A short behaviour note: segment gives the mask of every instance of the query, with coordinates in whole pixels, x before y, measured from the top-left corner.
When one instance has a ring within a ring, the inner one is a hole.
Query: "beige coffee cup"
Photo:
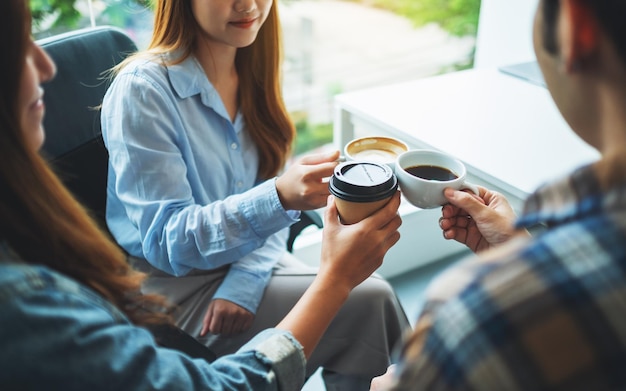
[[[358,138],[351,141],[344,147],[344,155],[347,161],[363,161],[386,164],[393,168],[397,156],[409,149],[407,144],[400,140],[390,137],[376,136]]]
[[[398,185],[397,179],[390,167],[385,164],[381,164],[369,162],[345,162],[336,166],[334,172],[329,181],[329,191],[335,198],[335,202],[342,224],[348,225],[356,223],[383,207],[397,191]]]
[[[412,204],[422,209],[435,208],[448,203],[443,193],[445,188],[451,188],[459,190],[466,189],[478,195],[478,187],[466,180],[467,170],[463,163],[459,160],[442,152],[431,150],[410,150],[399,155],[395,164],[395,173],[398,179],[400,190],[404,197]]]

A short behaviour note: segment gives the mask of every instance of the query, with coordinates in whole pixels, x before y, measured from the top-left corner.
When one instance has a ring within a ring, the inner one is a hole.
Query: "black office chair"
[[[102,229],[108,232],[105,217],[108,162],[108,154],[102,138],[99,107],[109,84],[107,78],[103,78],[107,71],[137,50],[135,43],[120,28],[104,27],[83,29],[43,39],[37,42],[45,49],[57,66],[57,76],[45,86],[44,100],[47,109],[44,121],[46,137],[42,152],[73,195],[89,210]],[[215,354],[180,329],[159,327],[151,330],[159,343],[165,346],[185,351],[192,356],[213,361]],[[290,229],[288,248],[292,252],[294,239],[310,223],[322,227],[321,217],[313,212],[302,213],[302,219]]]
[[[129,54],[138,50],[133,42],[123,31],[109,27],[91,28],[58,35],[38,41],[51,57],[57,66],[57,76],[45,86],[45,96],[46,114],[44,121],[46,136],[42,152],[51,162],[58,174],[76,198],[84,204],[102,228],[106,229],[105,216],[108,163],[108,154],[103,142],[100,127],[100,112],[98,108],[101,103],[108,86],[107,80],[102,77],[104,73],[120,62]]]
[[[311,225],[313,225],[319,228],[323,228],[323,223],[322,219],[319,214],[314,211],[302,211],[301,213],[300,220],[292,225],[290,228],[289,234],[287,242],[287,249],[291,254],[293,251],[294,243],[298,235],[306,228]]]

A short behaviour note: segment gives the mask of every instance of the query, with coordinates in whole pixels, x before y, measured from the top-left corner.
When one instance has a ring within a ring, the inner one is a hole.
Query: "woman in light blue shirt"
[[[209,363],[157,345],[145,325],[169,323],[163,298],[143,295],[139,287],[145,276],[131,269],[123,252],[104,235],[64,187],[37,152],[44,141],[42,122],[44,111],[42,84],[51,79],[55,72],[54,64],[31,39],[27,0],[1,0],[0,5],[0,70],[0,201],[0,390],[11,390],[299,390],[304,382],[306,360],[351,290],[379,267],[385,253],[399,238],[398,196],[382,210],[353,228],[340,226],[332,199],[327,210],[322,267],[311,286],[286,317],[274,328],[263,331],[236,353]]]
[[[110,156],[107,210],[107,225],[119,244],[133,257],[135,266],[151,274],[145,290],[164,294],[180,307],[176,315],[177,323],[221,355],[234,351],[258,332],[281,319],[313,280],[316,270],[305,266],[286,253],[287,228],[298,219],[300,210],[324,207],[329,190],[323,179],[331,175],[339,152],[307,157],[294,164],[278,177],[289,155],[295,131],[282,102],[280,82],[280,36],[276,2],[269,0],[160,0],[156,3],[155,30],[148,50],[133,56],[119,67],[102,105],[102,130]],[[356,290],[331,327],[309,364],[309,373],[323,365],[325,378],[349,378],[355,389],[368,389],[371,377],[383,372],[389,363],[389,353],[408,323],[390,286],[378,277],[369,279]]]

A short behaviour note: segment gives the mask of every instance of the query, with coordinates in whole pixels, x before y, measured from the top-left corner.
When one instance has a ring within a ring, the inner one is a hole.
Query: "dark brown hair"
[[[0,41],[0,66],[3,71],[0,75],[0,172],[0,240],[10,247],[19,257],[22,262],[47,266],[88,286],[113,303],[136,324],[162,323],[170,321],[163,298],[158,296],[144,295],[140,292],[140,286],[145,276],[133,270],[126,261],[126,255],[98,227],[85,210],[69,193],[39,154],[29,146],[19,121],[19,109],[16,103],[30,39],[30,14],[26,0],[1,0],[0,5],[0,33],[2,37]]]
[[[577,0],[584,3],[590,12],[593,12],[599,23],[601,29],[605,31],[615,46],[622,60],[626,65],[626,24],[623,19],[626,15],[626,1],[622,0]],[[541,5],[543,14],[544,25],[542,26],[543,44],[547,51],[553,54],[557,53],[558,45],[556,36],[557,22],[557,18],[560,8],[560,0],[543,0]]]

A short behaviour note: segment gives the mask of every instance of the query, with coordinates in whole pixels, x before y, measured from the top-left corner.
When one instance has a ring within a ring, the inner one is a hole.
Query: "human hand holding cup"
[[[458,190],[469,190],[475,194],[479,194],[478,187],[466,180],[467,172],[466,168],[460,160],[441,152],[432,150],[410,150],[399,155],[395,163],[395,173],[398,180],[400,189],[405,199],[415,206],[424,209],[436,208],[448,203],[443,193],[445,188],[452,188]]]

